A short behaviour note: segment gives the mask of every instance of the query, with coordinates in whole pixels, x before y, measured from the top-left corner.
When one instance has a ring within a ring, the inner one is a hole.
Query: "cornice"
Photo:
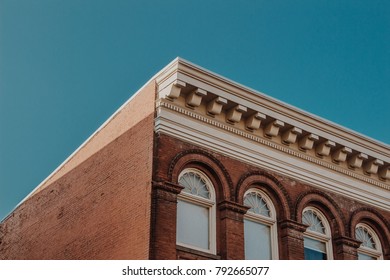
[[[177,57],[156,80],[158,89],[156,107],[166,108],[176,113],[244,138],[279,151],[286,154],[329,169],[358,180],[389,190],[390,170],[390,147],[384,144],[332,123],[229,80]]]
[[[263,93],[238,83],[190,62],[181,58],[176,58],[174,66],[172,63],[172,72],[180,73],[189,77],[196,79],[214,87],[248,101],[256,105],[257,104],[263,105],[268,109],[281,115],[281,116],[285,116],[291,121],[297,121],[309,124],[313,126],[313,128],[321,128],[325,132],[336,136],[346,140],[349,142],[364,146],[377,153],[383,153],[388,159],[390,156],[390,145],[381,142],[344,127],[298,108],[271,97]]]
[[[276,143],[269,140],[252,134],[229,125],[210,118],[197,113],[191,110],[186,109],[176,105],[168,101],[160,100],[157,104],[158,107],[166,108],[170,110],[189,117],[196,120],[215,127],[229,132],[239,136],[250,140],[262,145],[264,145],[287,154],[307,161],[314,164],[324,167],[351,177],[365,182],[369,184],[377,186],[390,191],[390,185],[386,184],[380,180],[375,180],[368,176],[359,174],[349,169],[346,169],[335,164],[325,161],[320,158],[314,157],[307,154],[299,150],[293,150],[287,146]]]

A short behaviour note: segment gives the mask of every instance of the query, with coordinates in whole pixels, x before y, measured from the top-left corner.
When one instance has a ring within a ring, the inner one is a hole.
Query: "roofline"
[[[307,118],[309,118],[316,122],[322,123],[327,126],[330,126],[335,129],[340,130],[345,133],[352,135],[360,140],[366,141],[372,144],[379,146],[384,149],[390,150],[390,145],[383,142],[351,129],[336,123],[294,106],[272,97],[262,92],[256,90],[247,86],[241,84],[207,69],[202,67],[182,58],[178,57],[173,62],[177,60],[177,62],[185,65],[195,69],[202,72],[207,75],[212,76],[217,79],[229,84],[230,85],[250,93],[255,94],[256,98],[260,97],[279,106],[285,107],[288,110],[297,112]]]

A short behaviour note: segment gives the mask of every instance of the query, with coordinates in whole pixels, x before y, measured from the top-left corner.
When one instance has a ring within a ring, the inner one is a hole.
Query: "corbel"
[[[207,91],[199,88],[197,88],[197,89],[193,91],[187,96],[186,101],[186,105],[191,108],[198,107],[201,103],[203,97],[207,95]]]
[[[246,128],[250,130],[256,130],[260,128],[261,122],[265,120],[266,119],[266,115],[259,112],[257,112],[246,119]]]
[[[390,165],[386,165],[388,166],[382,166],[384,167],[380,168],[378,173],[380,177],[380,178],[385,180],[390,179]]]
[[[383,161],[378,159],[373,159],[375,160],[370,160],[364,163],[363,168],[365,173],[368,174],[376,174],[378,171],[379,166],[381,166],[385,163]]]
[[[271,122],[265,127],[264,134],[269,137],[273,137],[278,135],[280,128],[280,127],[284,127],[284,122],[283,122],[279,120],[275,120]]]
[[[305,151],[307,150],[311,150],[313,147],[315,142],[319,140],[319,138],[317,135],[313,134],[309,134],[303,137],[299,140],[299,147],[300,149]]]
[[[292,144],[296,142],[298,135],[302,134],[302,130],[300,128],[294,127],[289,129],[282,134],[282,142],[286,144]]]
[[[247,111],[247,109],[245,106],[239,105],[237,105],[235,106],[229,110],[226,117],[228,122],[233,123],[233,124],[236,123],[240,122],[242,115],[242,113]]]
[[[320,156],[320,157],[324,156],[328,156],[330,154],[331,148],[335,147],[336,146],[335,142],[328,140],[327,140],[323,142],[318,144],[316,148],[316,155]]]
[[[217,97],[210,101],[207,106],[207,113],[213,116],[218,115],[221,113],[223,106],[227,104],[227,100],[224,98],[220,97]]]
[[[365,154],[363,153],[359,153],[354,155],[349,158],[348,163],[349,167],[353,169],[362,167],[363,161],[368,159],[368,156]]]
[[[332,155],[332,160],[335,162],[343,162],[347,159],[347,155],[352,153],[352,149],[351,149],[347,147],[343,147],[341,148],[336,150]]]

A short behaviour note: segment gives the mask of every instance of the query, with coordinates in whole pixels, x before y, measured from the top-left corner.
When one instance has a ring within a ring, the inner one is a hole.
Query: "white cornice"
[[[260,138],[270,138],[272,143],[281,141],[292,148],[285,150],[291,151],[300,149],[305,150],[309,153],[314,152],[318,157],[314,159],[331,169],[344,170],[344,174],[355,178],[360,178],[374,182],[380,185],[388,186],[387,182],[390,178],[390,146],[296,108],[249,88],[227,79],[182,59],[177,58],[166,71],[156,78],[158,90],[157,95],[157,100],[164,100],[183,108],[188,107],[199,115],[211,120],[215,119],[223,122],[223,117],[228,126],[233,125],[245,131],[244,127],[251,132],[247,135],[257,135],[262,134]],[[342,169],[338,165],[351,167]],[[302,153],[297,153],[293,156],[298,156]],[[221,100],[217,104],[216,100]]]
[[[272,116],[278,117],[283,121],[289,122],[293,125],[307,125],[307,128],[313,130],[315,134],[326,136],[330,135],[337,139],[340,144],[347,144],[359,146],[380,155],[381,154],[388,159],[390,156],[390,145],[386,144],[327,120],[283,102],[269,96],[263,93],[240,84],[192,63],[181,58],[176,58],[170,65],[168,70],[158,75],[156,81],[159,86],[164,86],[164,82],[169,78],[178,79],[193,85],[214,93],[219,96],[228,97],[233,101],[244,106],[261,106],[265,114]]]
[[[156,78],[157,88],[155,131],[177,138],[220,153],[229,157],[269,170],[274,171],[329,191],[351,197],[357,200],[390,211],[390,146],[291,106],[259,92],[234,82],[184,60],[179,58],[172,63],[170,68]]]
[[[261,145],[261,147],[265,146],[272,149],[293,157],[305,160],[310,163],[318,165],[359,180],[363,181],[370,185],[374,185],[384,189],[390,191],[390,185],[383,182],[364,175],[356,173],[351,170],[343,168],[330,162],[324,161],[319,158],[308,155],[307,154],[290,148],[275,142],[269,140],[265,138],[259,137],[248,132],[209,118],[205,117],[190,110],[176,106],[170,102],[160,101],[157,105],[160,110],[158,116],[157,121],[164,117],[167,122],[173,123],[178,120],[184,116],[188,117],[197,121],[192,123],[188,122],[187,123],[195,128],[187,128],[197,132],[203,134],[207,131],[215,138],[222,134],[221,130],[233,135],[240,137],[241,139],[234,138],[237,143],[243,143],[243,138]],[[204,128],[200,122],[209,125],[207,126],[218,128],[217,132]],[[221,139],[229,139],[229,136],[225,134],[224,136],[220,136]],[[161,131],[159,128],[160,123],[156,122],[157,131]],[[273,151],[268,150],[264,150],[264,155]],[[246,143],[245,146],[250,145],[254,145],[254,143]],[[168,109],[171,112],[169,113],[162,108]],[[177,116],[174,112],[178,113],[182,116]],[[230,150],[231,152],[235,152],[234,150]],[[198,128],[202,126],[202,129]],[[192,138],[195,135],[191,135]]]

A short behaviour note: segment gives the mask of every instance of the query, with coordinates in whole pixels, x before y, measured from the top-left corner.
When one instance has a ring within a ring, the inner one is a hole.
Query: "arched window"
[[[269,197],[264,193],[256,189],[249,189],[244,196],[244,205],[250,207],[250,208],[244,218],[245,257],[248,260],[273,259],[278,259],[277,233],[276,222],[276,211]]]
[[[214,254],[216,251],[216,233],[215,202],[215,194],[213,186],[211,182],[207,176],[199,170],[189,168],[184,170],[183,170],[179,176],[179,184],[185,188],[182,191],[178,196],[177,213],[177,228],[176,241],[178,245],[180,245]]]
[[[304,235],[304,256],[306,260],[320,260],[333,259],[332,247],[331,240],[331,232],[329,224],[326,218],[321,212],[316,209],[311,207],[308,207],[304,209],[302,216],[302,220],[303,224],[309,225]]]
[[[355,238],[362,243],[358,249],[358,260],[370,260],[383,259],[382,248],[379,239],[374,230],[365,224],[359,223],[355,229]]]

